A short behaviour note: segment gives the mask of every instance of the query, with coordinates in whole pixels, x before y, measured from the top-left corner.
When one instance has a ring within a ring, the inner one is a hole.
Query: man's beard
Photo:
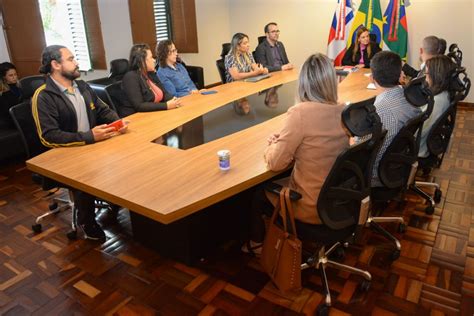
[[[75,70],[71,71],[63,71],[62,70],[61,75],[67,79],[72,81],[80,77],[80,74],[77,67]]]

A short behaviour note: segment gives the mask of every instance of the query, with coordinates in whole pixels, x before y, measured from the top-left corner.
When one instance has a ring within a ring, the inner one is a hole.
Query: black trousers
[[[274,207],[267,197],[265,193],[264,186],[258,186],[254,194],[251,205],[250,222],[250,239],[255,242],[263,242],[265,235],[265,227],[264,216],[271,217]]]
[[[89,225],[95,222],[95,197],[89,194],[75,189],[71,189],[73,195],[75,206],[77,209],[77,224],[82,225],[82,224]]]
[[[271,217],[273,213],[274,207],[273,205],[267,197],[265,192],[265,182],[256,187],[254,195],[251,203],[250,218],[250,239],[255,242],[263,242],[265,235],[265,224],[264,217]],[[282,173],[270,179],[266,183],[270,183],[281,178],[285,178],[290,176],[292,172],[292,168],[291,168]]]

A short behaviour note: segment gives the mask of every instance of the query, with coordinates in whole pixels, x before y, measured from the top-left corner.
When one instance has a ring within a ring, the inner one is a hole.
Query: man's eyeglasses
[[[170,52],[168,53],[173,54],[178,52],[178,50],[176,48],[168,51]]]
[[[280,30],[273,30],[268,33],[271,33],[273,34],[278,33],[276,34],[280,33]]]

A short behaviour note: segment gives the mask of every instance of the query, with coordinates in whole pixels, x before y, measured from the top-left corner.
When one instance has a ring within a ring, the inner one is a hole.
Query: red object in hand
[[[115,131],[117,131],[121,129],[124,125],[122,119],[120,119],[116,121],[107,125],[107,128],[111,127],[115,128]]]

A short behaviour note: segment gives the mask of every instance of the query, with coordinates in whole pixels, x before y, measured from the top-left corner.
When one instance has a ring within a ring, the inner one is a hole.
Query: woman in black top
[[[342,61],[342,65],[355,66],[359,68],[370,68],[370,61],[373,56],[381,50],[378,44],[370,41],[370,37],[369,30],[362,26],[357,31],[355,40],[345,54]]]
[[[22,91],[19,85],[18,78],[15,66],[9,62],[5,62],[0,64],[0,112],[1,120],[9,123],[13,128],[13,122],[9,114],[9,109],[13,106],[22,102],[23,98],[22,95]]]
[[[118,110],[121,117],[127,116],[137,112],[144,112],[173,109],[179,107],[181,103],[180,99],[174,97],[166,92],[155,73],[155,60],[152,55],[150,48],[147,44],[135,44],[131,49],[129,61],[130,69],[124,76],[122,80],[122,87],[127,98]]]

